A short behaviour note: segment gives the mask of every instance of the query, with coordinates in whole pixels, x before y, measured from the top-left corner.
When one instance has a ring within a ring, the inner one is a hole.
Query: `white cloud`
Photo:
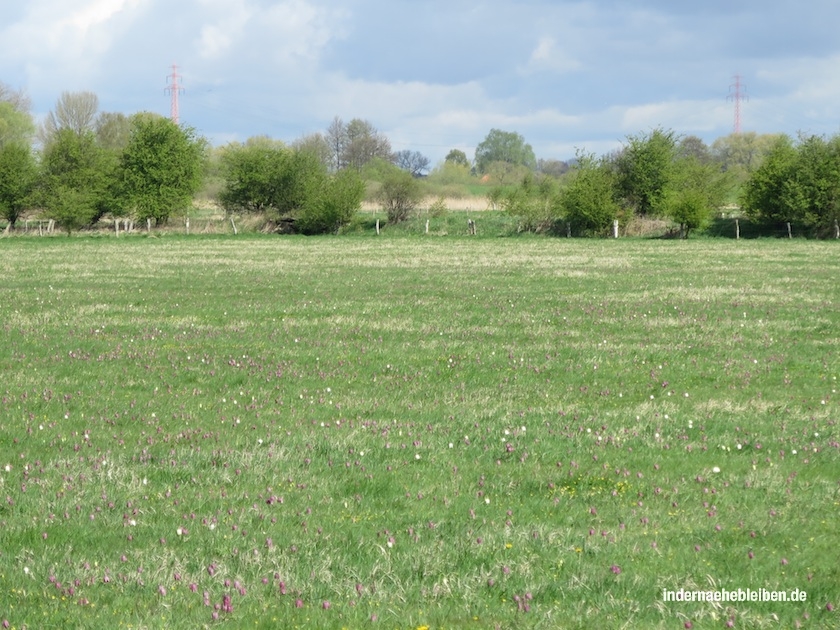
[[[203,24],[200,30],[200,35],[196,44],[199,56],[206,59],[212,59],[217,58],[229,52],[235,41],[243,37],[246,26],[253,13],[243,0],[233,1],[207,0],[199,0],[204,12],[216,13],[213,20]]]
[[[142,7],[149,0],[91,0],[79,6],[68,7],[66,2],[43,1],[31,3],[23,20],[11,26],[4,34],[15,46],[9,51],[19,57],[36,58],[52,57],[56,52],[77,58],[85,52],[103,52],[116,34],[111,27],[116,19]]]
[[[72,14],[65,20],[65,24],[69,25],[82,34],[86,33],[92,28],[108,21],[116,14],[127,8],[130,9],[139,4],[139,0],[96,0]]]
[[[566,73],[581,69],[582,65],[580,61],[572,57],[558,47],[556,40],[552,37],[544,36],[539,39],[526,65],[520,68],[521,73],[531,73],[545,71],[556,73]]]
[[[306,61],[312,62],[317,60],[323,47],[334,37],[341,34],[340,21],[343,11],[321,8],[304,0],[289,0],[291,1],[273,5],[263,16],[266,35],[272,46],[276,51],[274,57],[283,63]]]
[[[81,3],[70,3],[53,0],[36,0],[28,4],[22,19],[6,28],[0,35],[4,43],[0,52],[10,58],[24,63],[30,88],[53,84],[59,86],[56,91],[88,87],[101,68],[105,55],[122,32],[130,26],[135,16],[149,4],[152,0],[91,0]]]
[[[302,80],[317,73],[322,52],[328,44],[343,34],[342,18],[344,11],[319,6],[306,0],[290,0],[266,4],[258,0],[237,0],[231,3],[220,0],[201,0],[203,21],[192,44],[197,64],[196,80],[209,84],[279,84]]]
[[[405,82],[380,82],[349,79],[340,75],[334,75],[323,88],[332,95],[329,99],[315,104],[322,114],[346,112],[348,117],[357,117],[368,118],[372,120],[410,117],[429,112],[441,113],[486,102],[487,96],[478,82],[471,82],[455,85],[430,84],[417,81]]]
[[[732,108],[721,99],[715,100],[678,100],[640,105],[624,108],[610,108],[611,112],[619,118],[619,128],[626,133],[645,133],[657,127],[672,129],[680,133],[707,131],[722,127],[732,123]]]
[[[200,38],[197,44],[200,57],[210,59],[218,57],[227,51],[231,46],[233,39],[227,29],[217,25],[204,25],[201,30]]]

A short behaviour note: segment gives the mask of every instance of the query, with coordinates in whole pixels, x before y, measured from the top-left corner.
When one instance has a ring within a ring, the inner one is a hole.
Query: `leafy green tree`
[[[570,181],[563,191],[560,200],[560,205],[563,214],[575,233],[604,235],[615,220],[619,216],[621,208],[617,200],[618,191],[616,174],[606,158],[598,159],[592,154],[578,152],[576,160],[570,171]]]
[[[0,81],[0,147],[13,143],[29,145],[35,133],[35,125],[30,113],[31,102],[28,96],[22,91],[16,91]]]
[[[408,220],[422,201],[423,193],[420,182],[409,173],[393,166],[385,175],[379,195],[380,200],[387,213],[389,223],[396,223]]]
[[[334,232],[349,222],[358,210],[365,193],[365,183],[355,171],[346,169],[330,176],[322,166],[321,181],[305,201],[297,216],[296,228],[306,234]]]
[[[320,190],[325,184],[326,170],[313,153],[290,150],[284,151],[282,166],[277,173],[274,181],[275,189],[274,208],[283,216],[295,216],[314,199],[320,194]]]
[[[29,146],[22,143],[0,144],[0,214],[8,223],[13,230],[17,220],[27,206],[31,202],[38,176],[37,166]]]
[[[713,157],[710,149],[701,138],[693,135],[681,137],[675,148],[675,153],[678,159],[693,158],[703,165],[711,162]]]
[[[132,127],[132,119],[124,114],[116,112],[101,112],[97,116],[94,122],[94,132],[100,147],[118,154],[122,152],[128,144],[131,137]]]
[[[698,188],[688,188],[683,190],[673,191],[669,196],[667,201],[668,213],[671,218],[680,225],[680,234],[682,238],[688,238],[690,231],[705,226],[710,219],[712,210],[709,205],[707,197]]]
[[[727,172],[721,172],[720,168],[711,161],[696,153],[683,153],[676,159],[672,169],[672,179],[668,186],[664,200],[664,207],[667,215],[679,225],[681,236],[686,239],[692,230],[700,229],[708,224],[715,210],[723,205],[734,184],[734,174]]]
[[[321,163],[329,168],[331,165],[331,157],[332,157],[330,145],[326,137],[320,133],[314,133],[302,137],[292,143],[293,148],[300,151],[308,151],[316,155]]]
[[[464,151],[457,149],[452,149],[446,156],[444,161],[448,164],[452,164],[465,167],[469,169],[470,165],[469,161]]]
[[[41,163],[42,170],[38,195],[50,218],[55,219],[68,235],[73,231],[90,224],[112,201],[113,170],[107,154],[97,143],[92,130],[79,134],[68,128],[58,130],[50,143],[44,150]]]
[[[0,101],[0,147],[12,144],[29,144],[35,132],[35,126],[31,116],[28,112],[17,109],[13,103],[6,101]]]
[[[350,220],[359,207],[365,191],[364,181],[354,170],[346,169],[330,175],[327,167],[317,153],[306,148],[287,148],[280,143],[266,138],[252,138],[245,144],[228,145],[222,153],[222,169],[224,184],[219,198],[226,211],[269,212],[281,218],[294,220],[295,229],[308,234],[335,231]]]
[[[97,206],[95,196],[84,190],[70,187],[59,184],[52,189],[53,194],[48,208],[50,217],[70,236],[72,232],[78,230],[91,224],[97,212]]]
[[[628,143],[615,159],[618,173],[618,187],[625,204],[636,213],[642,216],[660,214],[665,209],[663,204],[672,175],[676,144],[676,137],[673,131],[657,128],[650,133],[633,136],[628,136]]]
[[[122,196],[126,205],[136,213],[136,217],[141,220],[152,219],[159,225],[166,223],[173,212],[185,211],[190,207],[193,197],[200,186],[205,146],[192,129],[179,126],[167,117],[133,116],[131,137],[121,157],[120,170]]]
[[[270,209],[279,210],[279,192],[278,187],[289,155],[283,144],[263,137],[251,139],[245,144],[233,143],[223,148],[221,154],[221,168],[224,184],[220,196],[221,205],[229,212],[262,212]]]
[[[554,178],[546,176],[536,177],[531,173],[526,173],[519,185],[501,194],[500,205],[503,210],[521,219],[523,230],[539,232],[549,230],[561,213],[559,189],[559,185]]]
[[[795,203],[791,203],[791,198],[797,194],[794,185],[796,174],[797,151],[790,136],[778,136],[761,164],[750,176],[742,188],[741,201],[744,211],[752,218],[769,222],[791,222],[796,220]]]
[[[486,174],[491,164],[495,162],[501,162],[516,166],[521,166],[533,171],[538,163],[531,145],[526,143],[523,136],[515,132],[507,132],[493,128],[477,147],[475,154],[475,164],[478,174]]]
[[[833,233],[836,224],[840,219],[840,135],[827,139],[820,136],[802,136],[795,145],[789,137],[778,138],[765,159],[744,184],[742,196],[743,207],[750,216],[771,223],[787,223],[800,225],[818,235]]]
[[[801,138],[798,146],[795,171],[789,203],[792,207],[793,213],[807,227],[812,229],[817,233],[825,233],[840,217],[840,137],[836,136],[831,139],[813,135]]]

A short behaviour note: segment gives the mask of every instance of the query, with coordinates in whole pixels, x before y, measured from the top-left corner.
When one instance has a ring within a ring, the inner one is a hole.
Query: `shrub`
[[[448,213],[448,209],[446,205],[445,199],[443,196],[439,196],[429,207],[429,215],[433,218],[440,218],[445,217]]]
[[[558,185],[554,178],[547,176],[536,179],[529,173],[524,177],[519,185],[501,195],[500,204],[503,210],[521,219],[523,229],[536,232],[548,230],[560,215],[559,204]]]
[[[419,181],[408,173],[395,167],[385,174],[380,193],[380,201],[387,214],[389,223],[397,223],[407,220],[414,212],[424,196]]]
[[[297,217],[296,225],[300,231],[307,234],[333,232],[350,222],[360,205],[365,191],[365,184],[355,171],[343,170],[332,176],[325,177],[320,183],[317,190],[313,192],[303,205]]]

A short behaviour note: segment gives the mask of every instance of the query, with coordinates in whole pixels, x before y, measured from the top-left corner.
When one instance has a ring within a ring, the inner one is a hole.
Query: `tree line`
[[[289,144],[263,136],[214,148],[194,130],[158,115],[99,112],[97,95],[89,92],[63,93],[39,128],[34,124],[27,96],[0,83],[0,213],[11,230],[23,214],[33,208],[68,232],[94,224],[107,214],[163,225],[172,217],[189,212],[198,191],[215,181],[213,197],[226,212],[260,214],[277,225],[303,233],[335,232],[352,220],[364,199],[377,198],[391,223],[408,219],[424,197],[440,195],[433,207],[442,211],[444,193],[480,187],[491,205],[518,217],[522,230],[605,236],[616,221],[625,225],[639,218],[665,218],[676,224],[682,237],[708,224],[721,207],[739,208],[749,218],[771,225],[784,224],[817,236],[837,235],[840,214],[840,137],[737,134],[718,139],[709,147],[701,139],[661,128],[627,137],[619,150],[600,156],[580,150],[573,160],[537,159],[530,144],[517,132],[492,129],[476,148],[473,160],[458,148],[450,151],[442,162],[432,168],[429,159],[417,151],[392,151],[389,139],[367,120],[335,118],[323,133],[309,134]]]
[[[4,86],[0,91],[0,100],[7,96],[0,104],[0,212],[11,230],[27,208],[38,208],[68,233],[95,223],[107,213],[164,224],[172,214],[188,209],[202,181],[202,165],[208,144],[193,131],[156,114],[140,113],[132,116],[98,111],[98,98],[89,92],[63,94],[40,128],[36,129],[28,110],[28,100]],[[40,149],[33,149],[36,138]]]
[[[752,220],[774,228],[784,223],[790,235],[792,224],[800,232],[819,237],[840,236],[840,136],[829,137],[801,135],[795,139],[783,134],[759,136],[753,133],[735,135],[716,141],[710,148],[695,136],[680,137],[674,131],[657,128],[648,133],[628,136],[621,149],[603,156],[579,152],[564,182],[527,171],[515,186],[495,188],[495,199],[503,208],[522,218],[524,229],[541,230],[561,229],[583,235],[605,235],[616,221],[625,224],[637,217],[668,218],[677,225],[680,237],[687,238],[692,230],[705,227],[715,214],[726,208],[739,211]]]

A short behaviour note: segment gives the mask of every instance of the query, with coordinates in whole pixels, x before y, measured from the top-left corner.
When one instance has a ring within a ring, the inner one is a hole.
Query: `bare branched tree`
[[[430,163],[430,159],[417,151],[407,150],[402,150],[394,154],[394,163],[400,168],[409,172],[413,177],[418,177],[429,171]]]
[[[325,138],[330,150],[330,166],[335,171],[350,167],[357,171],[374,158],[380,158],[390,162],[392,157],[390,142],[386,136],[380,132],[367,120],[355,119],[346,124],[337,115],[328,128]]]
[[[376,157],[390,162],[392,156],[390,142],[387,137],[376,129],[368,120],[354,119],[347,124],[346,129],[347,145],[346,143],[343,160],[343,164],[360,172],[363,166]]]
[[[78,135],[81,135],[88,131],[94,131],[96,117],[98,109],[98,97],[92,92],[84,91],[80,92],[63,92],[56,105],[54,110],[49,113],[44,122],[40,134],[42,143],[46,146],[60,129],[70,129]]]
[[[28,113],[31,109],[31,100],[27,94],[22,90],[15,90],[9,86],[1,82],[0,83],[0,102],[6,102],[12,105],[17,112]]]
[[[330,151],[330,165],[333,171],[341,170],[345,165],[343,162],[345,150],[348,141],[347,136],[346,127],[341,118],[336,116],[328,127],[325,137]]]

